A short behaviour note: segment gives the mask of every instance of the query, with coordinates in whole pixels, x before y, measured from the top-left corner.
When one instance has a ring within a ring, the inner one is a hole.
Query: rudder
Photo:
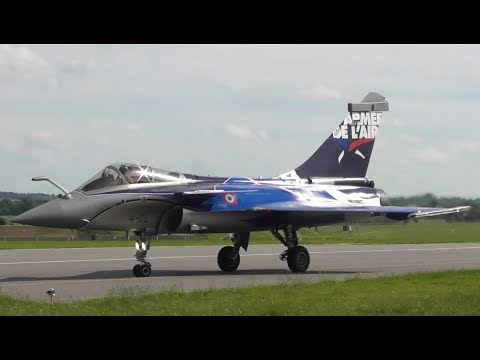
[[[303,179],[322,177],[349,178],[365,178],[380,123],[382,119],[382,111],[389,111],[389,105],[384,96],[376,92],[369,92],[360,103],[349,103],[347,117],[316,151],[310,158],[301,165],[295,169],[296,175]]]

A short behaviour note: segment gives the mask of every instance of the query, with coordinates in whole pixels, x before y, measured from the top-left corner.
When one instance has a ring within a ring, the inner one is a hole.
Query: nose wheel
[[[151,274],[151,265],[146,259],[147,253],[150,247],[149,239],[146,237],[144,232],[137,232],[134,234],[139,237],[136,241],[135,246],[136,250],[135,257],[137,258],[135,259],[141,263],[136,265],[133,268],[133,275],[136,277],[149,277]]]
[[[151,267],[150,263],[146,263],[141,265],[139,264],[135,265],[133,268],[133,273],[135,277],[149,277],[151,274]]]

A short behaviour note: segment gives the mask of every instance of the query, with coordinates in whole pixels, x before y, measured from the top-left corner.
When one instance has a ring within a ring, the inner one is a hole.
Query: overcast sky
[[[384,114],[367,175],[390,195],[409,195],[430,192],[442,196],[480,197],[480,123],[478,115],[480,100],[480,45],[0,45],[0,191],[60,193],[48,183],[30,181],[33,176],[51,176],[71,191],[108,164],[119,162],[151,163],[154,167],[206,175],[263,177],[274,176],[295,168],[308,158],[346,116],[348,102],[359,102],[369,91],[378,91],[390,102],[390,112]]]

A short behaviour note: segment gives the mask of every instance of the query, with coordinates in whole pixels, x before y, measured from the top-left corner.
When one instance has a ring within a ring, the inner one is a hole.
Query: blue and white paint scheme
[[[310,158],[294,169],[270,178],[243,178],[211,177],[161,170],[150,166],[130,163],[117,163],[106,167],[74,191],[69,192],[47,177],[38,177],[31,180],[48,180],[65,194],[56,199],[18,216],[12,221],[28,225],[77,229],[133,231],[137,235],[136,246],[136,257],[139,262],[133,269],[134,276],[150,276],[151,266],[146,257],[149,246],[149,236],[165,233],[231,233],[232,246],[226,246],[220,250],[217,260],[219,267],[224,271],[235,271],[240,264],[240,249],[247,251],[250,232],[268,230],[287,248],[280,256],[294,273],[307,271],[310,261],[308,250],[298,244],[297,231],[304,227],[316,227],[328,224],[343,223],[368,217],[383,215],[395,220],[444,215],[466,211],[470,207],[442,208],[398,207],[390,205],[387,195],[381,190],[376,188],[372,179],[366,178],[367,169],[384,112],[389,110],[389,105],[384,96],[372,91],[359,103],[349,103],[347,116]]]

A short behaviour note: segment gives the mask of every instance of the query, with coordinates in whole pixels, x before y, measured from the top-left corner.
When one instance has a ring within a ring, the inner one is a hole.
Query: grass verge
[[[353,315],[357,316],[370,315],[480,315],[480,271],[451,271],[368,279],[354,279],[341,282],[325,281],[315,284],[290,284],[232,289],[183,292],[173,290],[145,295],[113,295],[100,299],[61,303],[38,302],[14,299],[0,294],[0,315],[116,315],[165,315],[169,316],[184,315],[200,316],[247,315],[275,315],[280,316],[301,315]]]

